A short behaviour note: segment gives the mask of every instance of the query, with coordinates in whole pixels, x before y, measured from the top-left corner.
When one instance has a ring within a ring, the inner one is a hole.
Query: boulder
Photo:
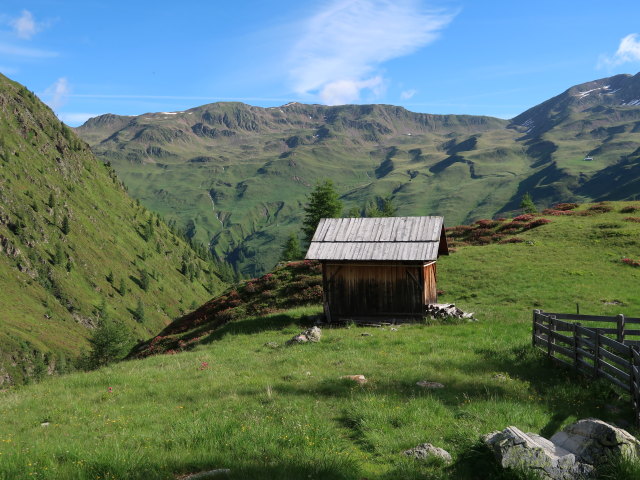
[[[501,432],[492,432],[484,437],[484,441],[492,450],[503,467],[534,469],[546,479],[568,480],[588,477],[601,465],[618,456],[624,456],[628,458],[640,458],[640,442],[626,431],[597,419],[583,419],[566,427],[548,440],[538,435],[530,433],[526,434],[511,425]]]
[[[526,434],[513,425],[504,430],[490,433],[483,438],[484,442],[490,447],[497,459],[504,468],[527,469],[532,469],[539,473],[542,478],[553,480],[572,480],[589,477],[594,470],[593,466],[582,462],[572,453],[555,445],[550,441],[536,434]]]
[[[629,458],[636,458],[640,456],[640,442],[625,430],[619,428],[597,419],[583,419],[566,427],[561,431],[553,435],[550,440],[556,445],[573,453],[587,463],[597,465],[604,463],[612,457],[623,455]]]
[[[441,459],[446,463],[451,463],[452,459],[451,455],[445,450],[441,448],[435,446],[429,443],[423,443],[411,449],[407,450],[403,452],[405,455],[410,456],[419,460],[428,460],[432,458],[437,458]]]
[[[300,343],[315,342],[319,342],[321,338],[321,328],[315,326],[306,330],[295,336],[286,342],[287,345],[290,345]]]

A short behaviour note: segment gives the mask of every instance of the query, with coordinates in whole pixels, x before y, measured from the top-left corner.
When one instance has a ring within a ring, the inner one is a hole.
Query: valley
[[[638,159],[640,155],[640,74],[610,77],[577,85],[508,121],[482,116],[417,114],[391,105],[350,105],[331,107],[290,103],[280,107],[262,108],[239,103],[210,104],[180,112],[151,113],[134,117],[109,115],[93,118],[77,129],[99,158],[113,165],[133,196],[148,208],[174,221],[200,242],[208,243],[218,257],[232,263],[242,275],[252,277],[270,270],[277,262],[282,244],[290,233],[300,231],[301,209],[316,181],[332,178],[347,210],[364,208],[367,202],[391,198],[399,215],[444,215],[450,225],[516,212],[523,195],[528,191],[541,208],[561,201],[620,200],[636,198]]]

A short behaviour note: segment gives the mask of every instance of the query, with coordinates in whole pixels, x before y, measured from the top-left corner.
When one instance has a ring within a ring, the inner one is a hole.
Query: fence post
[[[573,322],[572,326],[573,338],[574,343],[573,346],[573,352],[574,368],[578,369],[578,347],[577,328],[577,324]]]
[[[636,347],[631,347],[631,393],[636,425],[640,427],[640,350]]]
[[[602,334],[596,330],[595,334],[596,333],[594,341],[594,375],[596,378],[599,376],[600,366],[600,338]]]
[[[549,321],[549,325],[548,344],[548,356],[553,359],[553,350],[552,345],[555,344],[555,338],[553,335],[557,327],[555,314],[548,317]]]
[[[624,343],[625,331],[625,318],[623,314],[620,314],[616,316],[617,322],[617,341],[621,343]]]
[[[536,338],[538,319],[538,315],[540,314],[541,310],[537,309],[533,311],[533,319],[532,340],[532,344],[535,348],[536,344]]]

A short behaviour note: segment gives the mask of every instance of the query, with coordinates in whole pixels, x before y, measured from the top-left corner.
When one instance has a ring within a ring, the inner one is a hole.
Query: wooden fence
[[[581,372],[607,380],[630,394],[633,404],[636,422],[640,427],[640,318],[628,318],[621,315],[613,317],[549,313],[534,309],[532,339],[533,345],[542,349],[551,358],[558,363],[571,367]],[[583,326],[581,322],[588,322],[588,327]],[[628,327],[638,325],[635,329]]]

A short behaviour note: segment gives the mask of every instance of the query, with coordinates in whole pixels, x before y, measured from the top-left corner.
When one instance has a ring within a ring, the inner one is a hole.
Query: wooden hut
[[[381,320],[398,321],[423,318],[426,304],[437,302],[436,273],[436,262],[439,256],[449,254],[444,231],[443,217],[433,216],[416,217],[362,218],[327,218],[320,221],[305,258],[319,260],[322,265],[325,314],[329,321],[369,321]]]

